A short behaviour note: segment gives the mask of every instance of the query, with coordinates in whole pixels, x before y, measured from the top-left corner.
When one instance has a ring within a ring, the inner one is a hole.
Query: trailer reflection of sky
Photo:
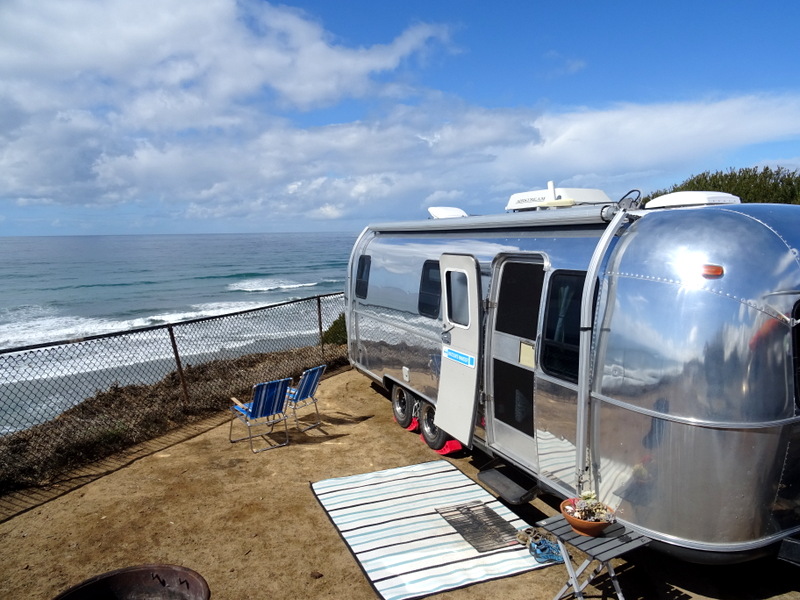
[[[512,245],[481,240],[455,240],[444,242],[441,238],[427,242],[423,240],[410,241],[406,238],[395,238],[388,236],[380,236],[369,245],[366,252],[372,256],[367,303],[379,306],[389,306],[408,313],[408,318],[414,318],[419,312],[418,305],[421,273],[426,260],[437,260],[444,253],[467,254],[475,256],[480,260],[489,260],[499,253],[518,251],[518,247]]]
[[[378,267],[394,274],[412,274],[415,284],[420,271],[420,265],[424,260],[439,256],[444,253],[473,255],[480,260],[490,260],[500,253],[516,252],[520,250],[518,245],[474,239],[464,239],[443,241],[441,238],[429,241],[418,240],[411,242],[406,238],[395,238],[381,237],[378,243],[391,246],[391,252],[374,252],[372,261],[373,267]]]
[[[604,316],[598,355],[602,392],[636,404],[647,403],[646,391],[669,385],[678,399],[672,405],[673,412],[682,416],[703,419],[712,417],[730,421],[781,418],[786,416],[785,345],[788,327],[750,303],[707,287],[695,289],[672,282],[618,275],[609,289],[614,292],[609,312]]]

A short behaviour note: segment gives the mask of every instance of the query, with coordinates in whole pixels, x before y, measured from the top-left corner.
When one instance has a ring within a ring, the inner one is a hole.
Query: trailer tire
[[[431,404],[427,402],[422,402],[420,409],[420,427],[422,436],[426,443],[431,449],[436,450],[442,449],[449,438],[446,432],[440,429],[434,424],[435,412],[435,407]]]
[[[412,421],[414,416],[414,398],[406,389],[399,385],[392,385],[392,409],[395,421],[403,428],[408,428]]]

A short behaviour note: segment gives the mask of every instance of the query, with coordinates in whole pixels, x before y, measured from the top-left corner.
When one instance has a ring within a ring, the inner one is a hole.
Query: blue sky
[[[761,1],[546,3],[525,1],[407,0],[400,2],[314,0],[277,4],[254,0],[69,0],[4,0],[0,5],[0,235],[46,235],[292,231],[357,231],[370,221],[425,218],[430,205],[455,205],[475,214],[501,213],[510,194],[547,186],[603,188],[613,199],[636,187],[649,194],[704,171],[757,166],[800,168],[800,2]]]

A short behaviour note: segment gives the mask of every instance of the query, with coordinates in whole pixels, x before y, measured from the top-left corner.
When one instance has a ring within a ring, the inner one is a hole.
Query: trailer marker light
[[[705,264],[702,268],[702,276],[706,279],[717,279],[721,278],[724,274],[724,269],[721,265]]]

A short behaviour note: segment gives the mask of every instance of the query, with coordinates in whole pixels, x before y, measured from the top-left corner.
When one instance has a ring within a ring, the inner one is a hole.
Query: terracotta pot
[[[570,515],[565,511],[565,507],[572,504],[572,499],[567,499],[562,502],[560,506],[561,513],[576,533],[586,536],[597,536],[612,523],[604,522],[586,521]]]

